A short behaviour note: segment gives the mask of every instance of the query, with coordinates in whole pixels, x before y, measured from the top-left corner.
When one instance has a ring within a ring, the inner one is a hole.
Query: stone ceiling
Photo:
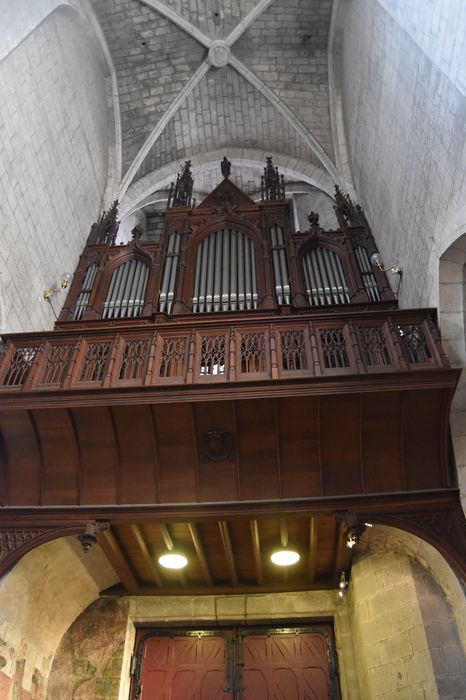
[[[143,178],[172,164],[173,174],[179,161],[217,151],[229,155],[240,148],[253,171],[251,152],[273,153],[313,166],[334,181],[339,179],[334,159],[329,101],[328,40],[333,0],[91,0],[109,48],[115,70],[121,121],[121,153],[122,169],[119,188],[119,200]],[[154,181],[154,189],[161,189],[165,183]]]

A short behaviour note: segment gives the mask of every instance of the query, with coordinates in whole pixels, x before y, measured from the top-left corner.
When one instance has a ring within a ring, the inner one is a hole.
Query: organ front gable
[[[270,160],[264,170],[260,202],[255,202],[237,188],[227,174],[214,191],[197,205],[193,199],[189,160],[174,186],[164,218],[162,233],[157,243],[145,240],[140,230],[134,228],[132,241],[127,245],[116,245],[118,225],[116,204],[93,228],[59,320],[59,326],[77,321],[117,319],[154,319],[161,314],[169,318],[187,314],[264,311],[269,313],[294,312],[305,309],[357,304],[369,308],[374,304],[394,305],[394,297],[384,273],[371,265],[370,258],[377,248],[363,212],[337,190],[337,212],[341,226],[339,230],[325,231],[320,227],[318,214],[310,212],[308,229],[303,232],[294,230],[291,200],[286,199],[283,183]],[[273,176],[279,179],[274,187]]]

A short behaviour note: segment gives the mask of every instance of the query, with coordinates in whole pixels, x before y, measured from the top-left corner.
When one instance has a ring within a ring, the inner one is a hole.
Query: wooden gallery
[[[51,664],[47,686],[31,698],[101,698],[155,700],[362,698],[357,679],[378,669],[393,640],[405,670],[420,651],[414,643],[416,628],[428,639],[417,585],[441,561],[452,598],[466,575],[466,539],[449,434],[449,409],[460,371],[451,368],[440,341],[435,308],[400,309],[393,290],[401,273],[386,271],[377,254],[377,230],[372,234],[362,208],[336,187],[337,230],[323,230],[317,212],[309,212],[307,231],[296,231],[283,177],[268,157],[256,202],[234,185],[230,163],[225,157],[218,172],[219,185],[200,203],[193,200],[193,179],[189,160],[173,185],[161,227],[151,233],[134,227],[130,241],[119,245],[117,203],[93,225],[53,332],[5,334],[0,367],[0,573],[27,567],[31,557],[65,539],[77,572],[61,583],[73,591],[82,570],[96,582],[96,596],[65,632]],[[412,646],[405,654],[400,646],[407,622]],[[424,563],[405,569],[416,551]],[[12,693],[11,677],[4,676],[0,686]],[[381,656],[370,666],[368,647]],[[450,610],[435,581],[437,598]]]

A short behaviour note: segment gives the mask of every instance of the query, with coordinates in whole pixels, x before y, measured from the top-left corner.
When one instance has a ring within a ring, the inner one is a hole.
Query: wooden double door
[[[167,631],[138,630],[133,680],[130,700],[325,700],[340,698],[332,629],[330,625],[313,625],[304,627],[271,628],[237,628],[225,630]]]

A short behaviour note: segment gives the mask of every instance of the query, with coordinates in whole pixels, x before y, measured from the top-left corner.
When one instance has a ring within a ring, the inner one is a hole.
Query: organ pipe
[[[337,253],[326,248],[318,247],[309,251],[303,258],[303,263],[306,285],[306,289],[310,305],[314,306],[330,304],[340,304],[349,303],[350,299],[348,289],[348,285],[341,261]]]
[[[198,248],[195,265],[194,286],[192,301],[194,312],[201,312],[239,310],[257,308],[258,295],[256,286],[255,257],[253,242],[243,233],[236,230],[224,228],[204,238]]]
[[[148,266],[142,261],[133,259],[124,263],[114,270],[111,278],[106,300],[105,299],[102,318],[122,318],[126,317],[139,316],[142,312],[144,306],[146,289],[148,276]]]

